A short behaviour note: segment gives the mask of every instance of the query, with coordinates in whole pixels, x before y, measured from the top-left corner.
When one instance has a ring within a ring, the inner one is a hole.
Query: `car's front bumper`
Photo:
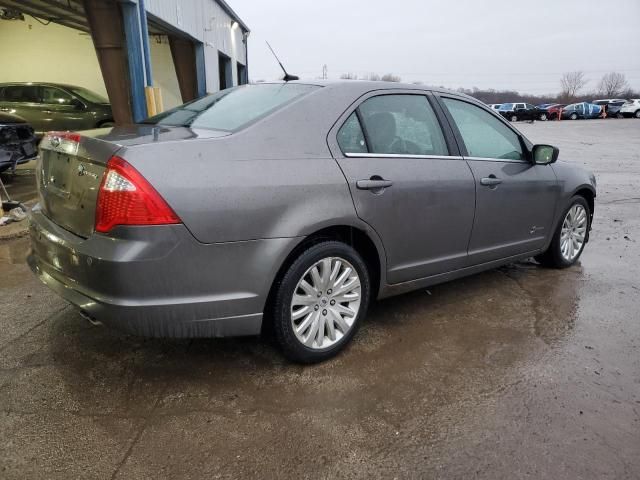
[[[271,284],[279,267],[298,240],[292,238],[259,240],[214,244],[198,243],[183,225],[120,228],[117,237],[96,234],[87,239],[76,236],[55,224],[36,207],[30,215],[30,231],[32,250],[28,260],[31,269],[48,286],[92,319],[134,334],[156,337],[211,337],[253,335],[260,333],[264,308]]]

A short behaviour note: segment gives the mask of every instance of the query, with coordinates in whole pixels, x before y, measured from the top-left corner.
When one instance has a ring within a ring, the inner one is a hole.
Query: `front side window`
[[[230,88],[185,104],[147,119],[144,123],[153,124],[230,131],[239,130],[250,123],[271,113],[282,107],[286,104],[321,87],[313,85],[285,83],[273,84],[244,85],[239,87]]]
[[[447,98],[442,98],[455,123],[465,144],[469,156],[473,157],[519,160],[525,159],[518,135],[498,119],[481,108],[463,101]]]
[[[58,88],[46,86],[41,87],[42,102],[46,104],[59,105],[68,105],[72,102],[73,98],[70,94]]]
[[[70,90],[76,95],[90,102],[98,104],[107,104],[110,102],[106,98],[100,95],[85,88],[81,87],[69,87]]]
[[[364,127],[368,137],[370,153],[402,155],[449,155],[443,134],[434,112],[425,96],[419,95],[397,94],[399,95],[380,95],[366,100],[359,108]]]

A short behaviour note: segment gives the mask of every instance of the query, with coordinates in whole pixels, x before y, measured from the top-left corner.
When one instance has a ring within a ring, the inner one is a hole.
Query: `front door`
[[[461,268],[466,264],[468,243],[473,222],[475,198],[475,189],[473,177],[465,161],[447,143],[439,122],[426,94],[376,94],[365,100],[348,117],[330,136],[336,139],[332,149],[338,162],[348,181],[358,216],[370,225],[383,241],[387,260],[387,281],[392,284],[416,279]]]
[[[459,139],[466,151],[465,157],[476,181],[476,212],[469,248],[469,262],[474,265],[534,251],[543,247],[548,236],[552,234],[554,213],[559,191],[555,174],[551,165],[537,165],[528,160],[523,141],[512,128],[484,109],[467,101],[443,96],[442,100],[459,135]]]
[[[41,110],[42,114],[41,121],[43,127],[43,131],[58,130],[68,130],[73,131],[89,129],[95,127],[95,120],[91,118],[92,114],[80,100],[76,98],[66,91],[54,86],[47,86],[45,85],[40,87],[41,102]]]

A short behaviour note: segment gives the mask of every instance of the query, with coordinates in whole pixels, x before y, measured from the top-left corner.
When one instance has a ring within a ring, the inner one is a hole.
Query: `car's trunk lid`
[[[98,192],[108,160],[121,146],[81,136],[78,134],[49,132],[42,140],[40,146],[40,158],[36,172],[39,198],[44,214],[60,226],[79,236],[87,237],[94,231],[96,202]]]
[[[109,160],[119,149],[133,147],[144,144],[181,141],[224,136],[229,133],[211,130],[193,130],[188,128],[146,125],[131,125],[120,127],[98,129],[79,133],[65,132],[49,132],[40,143],[40,159],[36,173],[39,197],[43,213],[58,225],[81,237],[88,237],[94,232],[98,192]]]

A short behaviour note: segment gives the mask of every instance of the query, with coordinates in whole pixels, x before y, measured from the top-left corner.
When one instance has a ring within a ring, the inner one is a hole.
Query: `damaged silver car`
[[[0,112],[0,173],[9,169],[15,170],[18,164],[26,163],[37,156],[37,140],[33,129],[23,118],[13,115]]]

